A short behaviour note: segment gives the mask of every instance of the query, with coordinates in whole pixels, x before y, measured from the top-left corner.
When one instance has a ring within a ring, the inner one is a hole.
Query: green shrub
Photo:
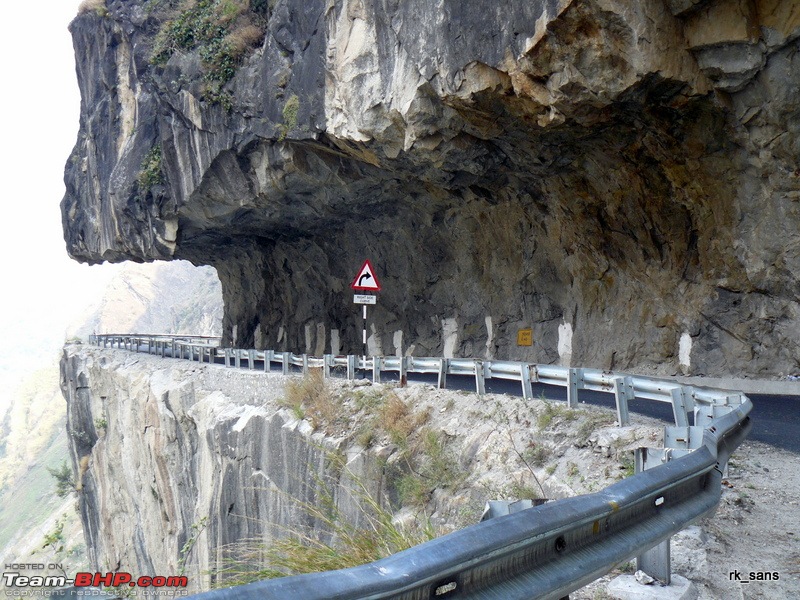
[[[189,4],[173,19],[164,22],[156,36],[150,60],[153,65],[164,65],[176,51],[198,51],[204,70],[203,79],[206,85],[203,95],[204,100],[220,103],[229,111],[232,103],[230,95],[223,92],[222,87],[234,76],[240,60],[250,49],[258,46],[263,39],[265,28],[263,17],[249,7],[249,2],[238,0],[200,0]]]
[[[292,95],[287,101],[282,111],[284,123],[289,130],[293,129],[297,126],[297,122],[299,107],[299,99],[297,95]]]
[[[540,498],[540,491],[532,486],[515,483],[510,486],[509,491],[510,497],[519,500],[526,500],[524,499],[532,500]]]
[[[531,442],[528,448],[524,451],[523,455],[524,461],[531,465],[541,467],[546,464],[551,455],[551,451],[541,444],[538,444]]]
[[[46,533],[43,541],[42,548],[46,548],[49,547],[57,554],[63,551],[65,540],[63,533],[64,526],[67,518],[65,513],[61,518],[57,520],[53,528],[50,532]]]
[[[156,145],[148,151],[142,161],[140,170],[137,178],[140,190],[149,191],[153,186],[163,184],[162,165],[162,150],[160,145]]]
[[[73,491],[75,490],[75,482],[72,469],[68,464],[66,460],[64,460],[59,468],[55,469],[48,467],[47,470],[52,477],[56,480],[56,493],[58,497],[63,498]]]

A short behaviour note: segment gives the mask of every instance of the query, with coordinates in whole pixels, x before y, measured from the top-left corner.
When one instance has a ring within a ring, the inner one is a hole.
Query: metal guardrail
[[[267,371],[277,362],[285,374],[293,368],[322,368],[328,377],[333,369],[344,369],[351,380],[358,369],[372,372],[374,381],[380,381],[381,372],[397,371],[404,386],[407,373],[438,373],[438,386],[445,387],[448,374],[474,376],[477,393],[484,394],[486,378],[519,381],[523,397],[532,398],[532,382],[566,388],[568,406],[576,406],[580,389],[614,393],[619,425],[629,424],[628,403],[637,399],[671,403],[676,425],[665,427],[664,448],[642,448],[636,451],[636,474],[597,493],[557,501],[488,520],[367,565],[337,571],[275,579],[199,595],[207,600],[301,598],[308,600],[475,598],[498,600],[562,598],[635,555],[638,567],[666,583],[670,583],[669,537],[715,509],[721,496],[721,479],[729,456],[749,433],[752,403],[745,395],[721,390],[696,388],[668,381],[590,369],[580,369],[518,362],[438,358],[333,356],[313,357],[285,352],[220,348],[218,338],[126,335],[95,335],[90,340],[96,345],[167,355],[205,362],[223,361],[226,366],[253,369],[259,361]]]

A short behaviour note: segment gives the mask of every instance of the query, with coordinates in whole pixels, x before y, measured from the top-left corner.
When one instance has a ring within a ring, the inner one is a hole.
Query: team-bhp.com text
[[[65,576],[43,575],[24,575],[18,572],[6,572],[2,575],[4,584],[8,588],[57,588],[69,586],[82,587],[117,587],[124,586],[146,588],[186,588],[188,584],[188,578],[184,576],[142,576],[135,578],[128,572],[102,573],[79,572],[71,579]]]

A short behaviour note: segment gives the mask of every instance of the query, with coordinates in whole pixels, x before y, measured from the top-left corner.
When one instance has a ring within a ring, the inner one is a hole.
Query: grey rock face
[[[361,316],[351,303],[348,286],[365,257],[372,260],[384,288],[369,321],[371,353],[482,356],[669,373],[776,376],[797,370],[800,351],[799,213],[800,175],[797,169],[800,8],[796,2],[710,2],[522,0],[489,7],[467,2],[278,0],[268,12],[262,46],[244,58],[223,90],[229,106],[204,93],[204,65],[198,51],[176,51],[162,67],[148,63],[156,34],[170,16],[156,5],[117,0],[108,2],[109,16],[81,15],[72,24],[83,101],[79,139],[66,170],[67,193],[62,205],[68,252],[85,262],[182,258],[217,267],[226,304],[224,335],[229,344],[309,352],[361,352]],[[139,175],[150,150],[161,148],[160,181],[144,190]],[[516,346],[517,329],[533,328],[534,347]]]
[[[79,505],[90,561],[100,571],[125,569],[138,575],[186,572],[192,591],[209,588],[209,574],[235,556],[229,544],[250,540],[269,541],[306,528],[310,535],[330,535],[302,505],[321,505],[320,498],[328,492],[344,517],[357,524],[361,514],[352,495],[342,489],[353,475],[380,499],[381,475],[376,462],[366,455],[350,456],[345,473],[333,458],[339,450],[336,439],[312,432],[309,423],[296,420],[274,402],[282,387],[263,374],[200,368],[145,356],[108,354],[72,347],[66,350],[61,363],[62,390],[66,399],[71,452],[77,479]]]

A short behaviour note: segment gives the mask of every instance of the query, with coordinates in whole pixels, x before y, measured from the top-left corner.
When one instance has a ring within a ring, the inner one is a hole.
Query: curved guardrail
[[[276,362],[286,374],[292,368],[323,368],[327,376],[336,368],[346,369],[351,379],[358,369],[371,371],[377,382],[382,371],[398,371],[402,385],[408,372],[438,374],[439,387],[445,387],[447,375],[473,375],[478,393],[483,393],[485,379],[496,378],[520,382],[524,398],[532,398],[531,383],[566,387],[569,406],[576,404],[581,388],[609,392],[615,394],[619,424],[629,423],[628,401],[643,399],[672,404],[676,425],[665,427],[664,448],[643,448],[636,452],[636,474],[597,493],[560,500],[488,520],[369,564],[344,570],[276,579],[200,594],[207,600],[290,598],[317,600],[468,598],[506,600],[538,598],[557,600],[608,572],[617,564],[636,556],[639,567],[668,584],[669,575],[668,537],[715,510],[721,495],[721,479],[729,456],[749,433],[752,403],[744,394],[686,386],[674,382],[590,369],[578,369],[516,362],[441,358],[326,356],[320,358],[283,352],[221,348],[218,338],[191,338],[180,336],[103,335],[90,338],[94,344],[254,369],[259,362],[266,371]]]

